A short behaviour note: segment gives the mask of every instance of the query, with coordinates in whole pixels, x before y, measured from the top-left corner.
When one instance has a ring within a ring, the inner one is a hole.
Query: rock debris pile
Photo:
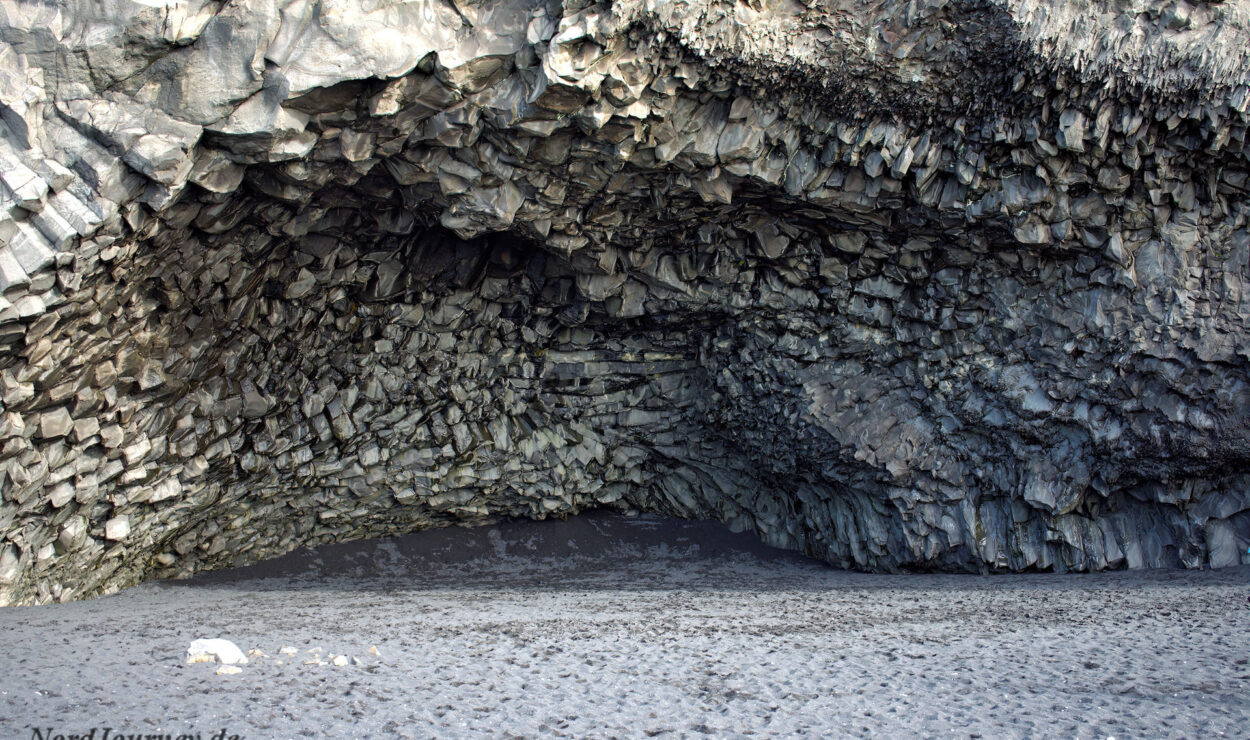
[[[139,581],[254,561],[307,545],[509,517],[550,517],[602,506],[719,520],[840,566],[874,569],[1087,569],[1238,564],[1250,543],[1250,152],[1250,10],[1244,3],[996,0],[687,0],[549,1],[5,0],[0,14],[0,603],[37,603],[102,594]]]

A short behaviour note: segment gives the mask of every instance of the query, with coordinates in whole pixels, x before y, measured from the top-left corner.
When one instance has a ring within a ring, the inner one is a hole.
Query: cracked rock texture
[[[0,1],[0,604],[46,602],[102,594],[142,580],[246,563],[308,545],[505,517],[552,517],[601,506],[721,520],[837,565],[874,570],[1081,570],[1250,563],[1250,149],[1250,9],[1243,3],[998,0],[502,1],[213,0]]]

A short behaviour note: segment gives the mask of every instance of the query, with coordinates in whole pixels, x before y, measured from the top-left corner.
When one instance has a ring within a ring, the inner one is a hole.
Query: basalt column
[[[546,518],[603,506],[717,520],[840,566],[876,570],[1067,570],[1250,563],[1250,529],[1250,11],[1245,4],[932,0],[450,2],[17,1],[0,9],[0,605],[87,598],[145,580],[252,562],[303,546],[513,517]]]

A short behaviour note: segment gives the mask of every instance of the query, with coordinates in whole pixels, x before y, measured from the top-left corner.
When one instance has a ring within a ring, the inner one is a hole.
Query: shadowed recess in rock
[[[1243,4],[964,2],[615,2],[356,3],[62,2],[0,8],[0,604],[88,597],[141,581],[254,562],[306,546],[513,517],[543,519],[601,507],[718,521],[836,565],[871,570],[1085,570],[1250,563],[1250,162],[1244,145],[1250,96],[1250,12]]]

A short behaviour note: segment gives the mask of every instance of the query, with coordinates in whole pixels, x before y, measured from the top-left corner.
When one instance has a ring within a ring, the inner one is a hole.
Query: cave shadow
[[[1001,574],[947,573],[886,574],[844,570],[794,552],[769,547],[751,533],[734,533],[721,522],[684,520],[651,514],[631,515],[597,509],[568,519],[510,520],[479,527],[448,526],[389,538],[360,540],[305,548],[248,566],[200,573],[190,578],[156,582],[155,588],[198,591],[277,592],[487,592],[754,592],[759,593],[848,591],[865,593],[948,591],[954,593],[1019,590],[1104,592],[1136,587],[1196,588],[1222,584],[1243,584],[1250,580],[1250,566],[1212,571],[1169,569],[1060,574],[1047,572]]]
[[[768,546],[751,533],[735,533],[719,522],[686,520],[650,514],[627,515],[607,510],[595,510],[571,517],[542,520],[516,519],[477,527],[447,526],[394,537],[361,540],[301,548],[290,553],[247,566],[200,573],[190,578],[157,582],[160,587],[257,591],[318,589],[362,591],[603,590],[794,590],[819,586],[802,582],[834,575],[863,576],[796,553]]]

